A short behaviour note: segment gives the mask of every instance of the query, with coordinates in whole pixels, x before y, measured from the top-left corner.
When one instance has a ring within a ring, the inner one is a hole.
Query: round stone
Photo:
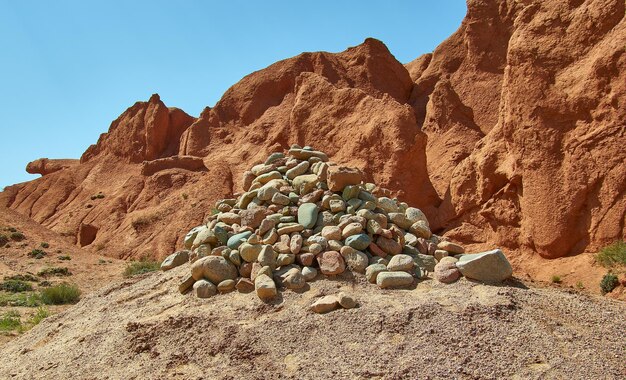
[[[193,286],[193,290],[197,298],[209,298],[217,293],[217,289],[214,284],[206,280],[202,279],[195,282]]]
[[[360,251],[364,250],[368,247],[371,242],[371,241],[370,237],[366,234],[362,233],[354,235],[352,235],[345,239],[345,244],[355,249]]]
[[[236,249],[253,233],[250,231],[245,231],[234,235],[229,238],[227,242],[227,246],[232,249]]]
[[[306,229],[313,228],[315,225],[319,211],[319,207],[314,203],[305,203],[300,205],[298,209],[298,223],[302,225]]]

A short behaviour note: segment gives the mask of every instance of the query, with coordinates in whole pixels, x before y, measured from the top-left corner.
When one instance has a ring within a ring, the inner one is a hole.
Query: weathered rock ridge
[[[28,183],[8,187],[1,195],[3,204],[77,240],[83,225],[94,229],[95,236],[89,247],[125,257],[148,255],[163,257],[179,245],[182,234],[205,218],[215,199],[229,197],[242,188],[242,173],[274,151],[281,151],[293,144],[320,146],[335,161],[362,169],[366,180],[375,182],[426,213],[433,231],[465,244],[481,244],[537,252],[543,257],[554,258],[595,249],[624,236],[626,225],[626,103],[626,27],[624,1],[485,1],[469,0],[467,15],[459,29],[433,52],[402,66],[379,40],[370,39],[341,53],[305,53],[251,74],[230,88],[213,108],[206,108],[197,119],[166,105],[155,95],[147,102],[137,102],[112,123],[108,131],[83,154],[79,164],[60,169]],[[99,192],[105,198],[90,199]]]

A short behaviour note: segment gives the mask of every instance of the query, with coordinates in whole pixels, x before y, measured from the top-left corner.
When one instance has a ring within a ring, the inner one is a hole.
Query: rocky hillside
[[[164,104],[157,95],[126,110],[78,161],[41,160],[31,164],[29,170],[43,174],[40,179],[8,187],[0,196],[0,202],[89,248],[120,257],[165,256],[181,243],[181,235],[208,215],[215,201],[241,191],[243,170],[292,144],[320,146],[334,161],[362,168],[367,180],[378,183],[404,201],[425,211],[434,231],[460,243],[502,247],[510,251],[555,258],[593,250],[624,236],[626,225],[626,151],[622,148],[626,135],[626,24],[623,0],[572,1],[469,1],[467,15],[458,31],[431,53],[403,66],[380,41],[372,39],[340,53],[305,53],[252,73],[230,88],[213,108],[206,108],[198,118]]]

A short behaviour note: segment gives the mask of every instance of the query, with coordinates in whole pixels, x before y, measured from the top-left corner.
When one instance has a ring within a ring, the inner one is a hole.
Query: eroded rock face
[[[141,256],[148,252],[163,257],[180,245],[181,234],[207,217],[213,201],[230,197],[244,186],[244,170],[263,162],[270,153],[287,149],[291,145],[322,141],[329,159],[361,170],[364,181],[381,185],[381,195],[396,197],[424,211],[431,225],[413,228],[423,238],[432,233],[449,235],[455,241],[534,251],[550,258],[592,250],[625,235],[626,152],[622,146],[626,133],[626,70],[624,1],[615,0],[591,2],[513,1],[492,2],[469,0],[467,16],[460,28],[433,52],[402,66],[381,42],[373,39],[340,53],[305,53],[251,74],[229,89],[213,108],[206,108],[197,119],[163,104],[157,96],[132,106],[113,122],[108,132],[84,153],[80,163],[28,183],[8,188],[1,197],[4,204],[59,232],[75,234],[82,222],[100,227],[93,246],[105,246],[103,253],[123,252],[129,256]],[[190,171],[170,163],[176,155],[200,157],[207,171]],[[153,160],[156,171],[146,169],[141,177],[141,162]],[[106,195],[105,199],[89,200],[100,191]]]
[[[40,174],[43,176],[64,169],[72,167],[79,164],[79,160],[75,159],[55,159],[41,158],[34,161],[28,163],[26,167],[26,171],[31,174]]]

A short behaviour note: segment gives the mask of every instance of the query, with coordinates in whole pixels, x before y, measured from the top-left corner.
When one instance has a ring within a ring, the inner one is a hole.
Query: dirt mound
[[[468,13],[459,30],[433,52],[403,67],[380,41],[372,39],[340,53],[305,53],[251,74],[229,89],[213,108],[206,108],[197,119],[163,104],[155,94],[148,102],[138,102],[111,124],[110,130],[82,155],[81,164],[60,170],[28,183],[10,187],[0,196],[2,203],[56,231],[79,237],[82,225],[92,226],[96,232],[88,248],[102,247],[103,253],[125,257],[149,255],[162,258],[182,243],[180,235],[209,216],[212,202],[232,195],[243,186],[242,172],[274,151],[323,140],[330,159],[362,169],[366,179],[391,190],[398,198],[424,210],[434,232],[482,248],[497,246],[553,258],[594,250],[624,235],[626,212],[626,153],[622,147],[625,134],[626,25],[623,0],[606,0],[593,2],[530,1],[468,2]],[[173,156],[199,156],[208,170],[204,171],[196,158],[184,164]],[[106,197],[90,199],[99,192]]]
[[[513,287],[498,287],[475,284],[463,279],[451,286],[423,280],[415,289],[389,291],[357,283],[347,278],[311,282],[311,291],[300,294],[287,290],[274,305],[262,303],[254,294],[232,293],[204,300],[178,294],[176,286],[190,270],[188,264],[172,270],[118,283],[87,297],[71,309],[48,318],[29,332],[1,348],[0,377],[17,379],[72,378],[82,379],[135,378],[287,379],[368,378],[400,379],[409,378],[623,378],[625,349],[623,343],[625,303],[550,289],[527,288],[518,283]],[[354,293],[361,306],[320,315],[308,311],[308,306],[319,297],[341,291]]]

